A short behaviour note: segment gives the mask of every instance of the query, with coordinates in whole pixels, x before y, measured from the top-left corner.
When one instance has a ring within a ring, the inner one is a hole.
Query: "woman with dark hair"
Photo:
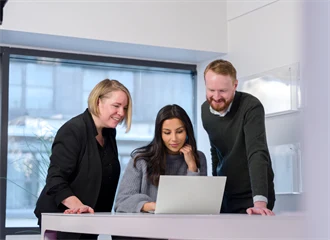
[[[175,104],[163,107],[158,113],[156,118],[154,138],[149,145],[134,150],[131,155],[132,158],[128,164],[122,179],[116,199],[115,207],[115,211],[120,212],[130,212],[128,213],[155,211],[156,201],[159,179],[160,175],[187,175],[194,176],[207,175],[206,159],[204,154],[197,150],[192,123],[189,117],[183,108]]]

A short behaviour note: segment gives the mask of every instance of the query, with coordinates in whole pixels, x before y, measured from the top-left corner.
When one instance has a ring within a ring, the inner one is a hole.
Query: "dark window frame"
[[[194,64],[187,64],[156,61],[114,57],[110,57],[84,54],[59,52],[47,50],[40,50],[19,48],[7,47],[0,47],[0,178],[0,239],[5,239],[5,235],[37,234],[41,233],[39,228],[28,227],[16,228],[18,227],[10,228],[5,226],[6,218],[6,209],[7,183],[5,178],[7,175],[7,160],[8,138],[8,112],[9,108],[8,104],[9,90],[9,71],[10,55],[20,55],[38,57],[45,57],[79,61],[120,64],[127,65],[132,65],[142,67],[151,67],[178,70],[187,70],[191,72],[194,81],[193,90],[194,96],[192,96],[194,107],[194,117],[193,121],[195,124],[197,119],[196,115],[197,111],[196,108],[197,104],[196,100],[197,86],[197,82],[196,78],[197,74],[197,66]]]

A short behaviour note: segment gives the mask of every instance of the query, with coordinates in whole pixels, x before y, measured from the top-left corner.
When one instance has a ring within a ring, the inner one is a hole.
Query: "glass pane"
[[[109,71],[109,75],[108,73],[109,79],[114,79],[119,81],[123,84],[125,85],[125,86],[130,92],[133,96],[134,88],[134,81],[133,83],[134,76],[134,72],[132,71],[125,71],[111,70],[113,71]]]
[[[22,71],[25,66],[23,65],[25,64],[17,63],[12,63],[14,64],[10,64],[9,73],[10,78],[11,80],[11,84],[14,85],[21,85],[22,83]]]
[[[47,89],[35,87],[30,87],[26,89],[26,105],[27,109],[50,109],[52,108],[53,98],[53,89]]]
[[[80,66],[72,65],[67,65],[63,64],[55,67],[55,79],[54,84],[56,92],[54,95],[54,101],[53,99],[55,105],[53,110],[57,116],[61,116],[64,118],[68,118],[73,114],[77,115],[85,109],[87,105],[87,102],[82,102],[81,95],[82,91],[81,76],[81,71],[82,71]]]
[[[270,146],[269,149],[272,161],[273,170],[276,174],[274,179],[275,189],[276,193],[297,193],[302,192],[301,171],[301,161],[300,144],[287,144],[274,146]]]
[[[44,65],[41,61],[41,63],[28,63],[26,66],[26,85],[31,86],[48,87],[52,87],[53,85],[53,66],[52,64],[44,63]]]
[[[19,134],[19,130],[13,133],[13,128],[11,128],[10,135],[8,139],[8,147],[7,186],[6,227],[36,227],[35,217],[33,213],[37,198],[45,182],[45,178],[49,162],[49,150],[52,139],[47,137],[47,133],[42,137],[31,137],[29,133],[24,134]],[[15,127],[20,128],[19,124]]]
[[[266,115],[272,114],[276,114],[289,111],[297,110],[301,106],[300,93],[299,68],[299,63],[286,66],[275,69],[249,77],[241,79],[240,81],[243,82],[240,87],[240,90],[251,94],[257,97],[262,103],[265,109]]]
[[[193,89],[192,79],[190,75],[185,74],[173,73],[146,72],[142,72],[139,80],[135,87],[144,94],[134,94],[135,99],[133,101],[136,107],[134,113],[134,118],[138,121],[144,121],[153,122],[155,118],[157,113],[162,106],[169,104],[177,104],[184,108],[187,112],[190,117],[192,117],[193,113],[192,105],[193,97],[192,91]],[[143,109],[143,112],[138,110]]]
[[[254,79],[244,82],[242,91],[250,93],[257,97],[261,101],[264,106],[266,114],[268,114],[280,112],[287,111],[292,109],[291,102],[291,87],[289,83],[287,83],[281,79],[275,78],[271,76],[266,76]]]
[[[22,87],[20,86],[10,85],[9,88],[9,108],[21,108],[22,106]]]
[[[87,107],[87,99],[90,92],[97,83],[106,78],[112,78],[121,82],[130,90],[133,100],[133,121],[131,131],[126,134],[125,129],[119,126],[117,130],[117,142],[122,174],[129,160],[132,150],[148,143],[152,138],[154,129],[154,120],[159,109],[165,105],[176,103],[185,108],[189,115],[194,120],[193,80],[190,73],[181,73],[149,69],[128,68],[102,63],[102,67],[97,64],[70,61],[70,65],[58,59],[32,59],[22,60],[23,56],[19,59],[11,58],[10,65],[27,69],[26,74],[21,76],[21,85],[14,85],[18,80],[10,75],[9,83],[10,87],[9,101],[8,144],[8,159],[6,227],[37,227],[37,220],[33,213],[36,201],[45,183],[52,140],[60,126],[73,117],[83,112]],[[18,102],[23,102],[18,110]]]
[[[97,83],[104,79],[109,78],[105,69],[99,69],[101,68],[96,69],[90,68],[84,68],[83,73],[83,91],[88,90],[88,91],[94,87]]]

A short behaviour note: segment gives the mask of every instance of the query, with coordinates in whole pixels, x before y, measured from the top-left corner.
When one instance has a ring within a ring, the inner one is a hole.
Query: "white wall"
[[[225,57],[234,64],[238,69],[238,77],[243,77],[266,71],[278,67],[294,63],[301,59],[301,51],[302,7],[302,3],[295,1],[288,1],[284,0],[272,3],[228,22],[228,55]]]
[[[154,46],[167,48],[222,53],[227,51],[226,1],[211,1],[207,2],[195,1],[84,1],[77,0],[67,1],[28,1],[10,0],[6,5],[4,11],[4,20],[1,29],[6,30],[78,38],[137,45],[136,49],[141,45]],[[216,28],[213,23],[217,23]]]
[[[248,13],[256,10],[267,5],[276,1],[279,1],[277,0],[257,0],[259,1],[251,0],[240,0],[242,1],[234,0],[227,0],[227,19],[228,21],[241,16]]]

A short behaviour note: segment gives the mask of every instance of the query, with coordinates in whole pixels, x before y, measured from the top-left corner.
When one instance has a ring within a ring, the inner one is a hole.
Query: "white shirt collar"
[[[219,115],[220,117],[224,117],[229,111],[230,113],[230,111],[232,104],[231,102],[230,104],[226,111],[221,113],[222,112],[219,112],[215,110],[211,107],[211,104],[210,107],[210,112],[215,115]]]

